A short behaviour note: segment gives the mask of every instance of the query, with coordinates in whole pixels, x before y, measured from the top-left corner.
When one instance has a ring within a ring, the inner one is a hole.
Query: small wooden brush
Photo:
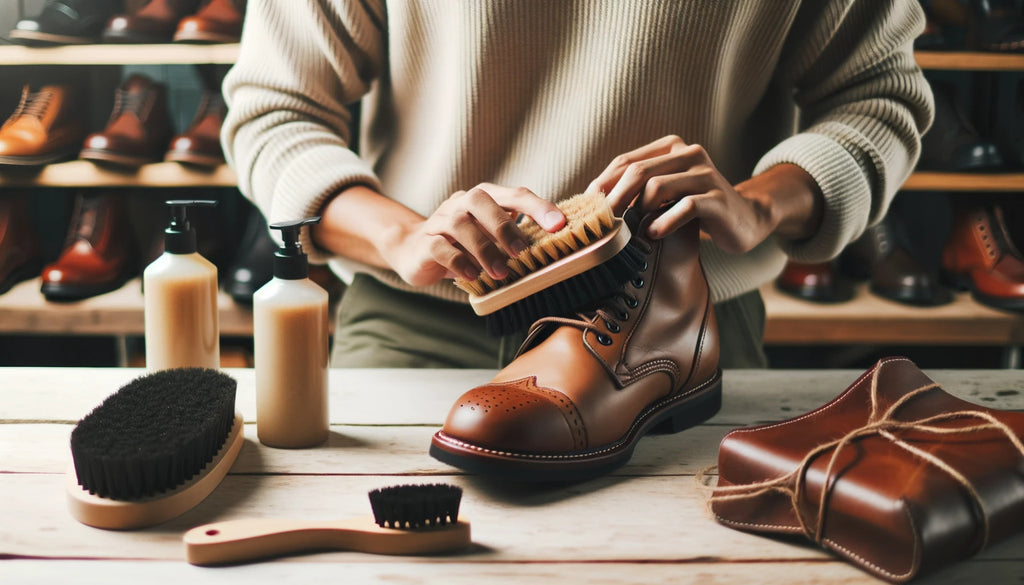
[[[291,553],[333,550],[342,550],[391,555],[409,555],[447,552],[465,548],[471,543],[470,523],[457,517],[462,491],[460,487],[444,484],[395,486],[371,491],[369,495],[373,516],[333,521],[313,521],[270,519],[249,519],[219,522],[197,527],[185,533],[186,557],[189,563],[204,566],[252,561]]]
[[[486,317],[488,332],[499,335],[522,330],[541,317],[569,313],[614,293],[622,284],[636,276],[644,267],[643,253],[630,244],[631,232],[624,219],[615,217],[603,193],[583,193],[557,204],[567,219],[566,226],[554,233],[548,233],[528,217],[518,225],[528,242],[528,248],[507,262],[509,275],[497,281],[483,272],[475,280],[455,279],[454,284],[468,293],[475,313]]]

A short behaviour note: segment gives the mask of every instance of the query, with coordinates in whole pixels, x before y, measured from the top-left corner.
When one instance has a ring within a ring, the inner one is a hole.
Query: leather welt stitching
[[[446,434],[442,431],[438,431],[437,435],[447,442],[469,450],[510,458],[541,460],[569,460],[589,458],[618,450],[626,443],[625,438],[599,450],[573,454],[541,454],[519,453],[482,447],[459,440]],[[635,429],[649,418],[652,414],[671,403],[694,394],[717,382],[721,377],[721,371],[716,371],[715,375],[687,392],[670,396],[668,399],[650,406],[639,415],[624,435],[624,437],[629,437]]]

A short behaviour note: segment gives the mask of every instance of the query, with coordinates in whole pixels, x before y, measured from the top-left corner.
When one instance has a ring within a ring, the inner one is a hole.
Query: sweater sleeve
[[[240,191],[260,208],[270,223],[315,215],[329,196],[352,184],[365,184],[379,189],[379,183],[370,166],[351,150],[351,114],[347,107],[365,94],[383,67],[386,13],[378,0],[342,2],[335,0],[249,0],[238,60],[226,76],[222,87],[229,109],[220,134],[227,160],[237,173]],[[303,230],[301,243],[313,262],[323,262],[327,256],[310,241],[308,230]]]
[[[823,220],[816,234],[805,240],[779,243],[791,258],[805,262],[823,261],[837,256],[845,246],[858,237],[866,227],[882,219],[893,197],[915,166],[920,150],[920,138],[933,119],[932,91],[913,58],[913,39],[923,30],[924,18],[919,3],[913,0],[830,0],[805,3],[795,22],[779,65],[782,81],[794,89],[794,98],[800,110],[800,131],[770,150],[756,165],[755,175],[779,163],[797,164],[816,180],[824,196]]]

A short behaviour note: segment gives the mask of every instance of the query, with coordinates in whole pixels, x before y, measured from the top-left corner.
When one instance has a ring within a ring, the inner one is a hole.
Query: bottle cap
[[[321,218],[317,216],[303,219],[271,224],[269,228],[280,230],[282,235],[283,245],[274,253],[274,276],[278,278],[292,280],[308,278],[308,264],[307,255],[303,253],[299,238],[302,226],[315,224],[320,222]]]
[[[197,247],[195,230],[191,226],[187,214],[187,208],[200,206],[209,207],[217,205],[217,201],[211,200],[168,200],[164,203],[171,208],[171,220],[164,232],[164,251],[173,254],[190,254],[196,252]]]

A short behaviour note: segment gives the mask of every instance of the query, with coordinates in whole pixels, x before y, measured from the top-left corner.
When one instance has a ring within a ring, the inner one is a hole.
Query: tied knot
[[[834,470],[844,448],[861,438],[873,436],[881,437],[942,471],[962,486],[980,516],[981,539],[977,550],[985,547],[989,539],[989,518],[979,491],[965,475],[941,458],[904,440],[896,433],[912,431],[944,436],[963,435],[987,431],[998,431],[1023,458],[1024,444],[1009,426],[988,412],[977,410],[965,410],[946,412],[914,419],[895,419],[896,412],[914,398],[941,387],[936,383],[926,384],[907,393],[883,410],[878,397],[878,376],[881,368],[876,368],[872,374],[870,389],[871,411],[865,424],[848,432],[840,438],[819,445],[810,450],[793,471],[777,478],[753,483],[714,487],[709,503],[751,499],[770,492],[779,492],[787,495],[801,529],[807,538],[820,545],[823,539],[828,501],[835,484]],[[800,503],[806,491],[806,475],[813,462],[821,455],[832,449],[827,465],[820,496],[817,503],[815,518],[807,518]],[[964,426],[938,426],[952,420],[972,420],[977,422]],[[704,484],[703,478],[713,466],[700,472],[697,477],[699,483]]]

